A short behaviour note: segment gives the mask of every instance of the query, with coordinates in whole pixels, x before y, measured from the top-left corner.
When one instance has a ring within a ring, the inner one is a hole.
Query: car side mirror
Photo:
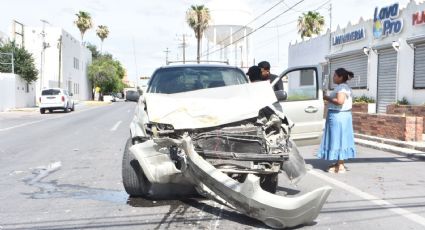
[[[279,100],[277,101],[283,101],[287,99],[287,95],[286,91],[282,90],[276,90],[278,91],[274,91],[277,99]]]

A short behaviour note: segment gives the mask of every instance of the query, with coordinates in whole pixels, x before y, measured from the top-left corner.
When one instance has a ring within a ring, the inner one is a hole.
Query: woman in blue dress
[[[323,96],[324,100],[328,101],[328,109],[325,128],[320,147],[318,157],[330,161],[337,161],[328,167],[328,172],[333,173],[344,173],[346,169],[343,161],[355,157],[356,151],[354,141],[354,137],[351,111],[352,107],[352,91],[346,82],[354,76],[352,72],[348,71],[343,68],[337,68],[333,76],[333,82],[337,85],[329,96],[325,95]]]

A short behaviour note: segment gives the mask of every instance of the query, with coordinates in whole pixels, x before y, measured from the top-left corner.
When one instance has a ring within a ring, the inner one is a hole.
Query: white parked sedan
[[[39,101],[40,105],[39,106],[41,115],[42,113],[43,115],[47,109],[50,113],[54,111],[52,110],[57,110],[59,109],[65,111],[63,112],[68,112],[69,110],[74,111],[75,109],[75,103],[73,99],[72,98],[73,94],[64,89],[56,88],[50,88],[48,89],[43,89],[40,96]]]

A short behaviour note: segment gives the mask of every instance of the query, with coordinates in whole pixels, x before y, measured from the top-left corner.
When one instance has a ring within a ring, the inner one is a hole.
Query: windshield
[[[150,82],[148,90],[149,93],[157,93],[170,94],[190,91],[209,88],[228,86],[249,83],[242,71],[234,68],[218,67],[177,67],[175,68],[170,68],[160,69],[155,72]]]

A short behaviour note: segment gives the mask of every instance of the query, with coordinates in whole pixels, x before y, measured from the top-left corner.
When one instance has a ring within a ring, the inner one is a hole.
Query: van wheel
[[[139,163],[131,153],[129,149],[132,145],[132,141],[130,137],[127,141],[124,151],[123,159],[122,164],[122,174],[123,184],[126,192],[131,196],[147,196],[151,186],[151,184],[146,177]]]

